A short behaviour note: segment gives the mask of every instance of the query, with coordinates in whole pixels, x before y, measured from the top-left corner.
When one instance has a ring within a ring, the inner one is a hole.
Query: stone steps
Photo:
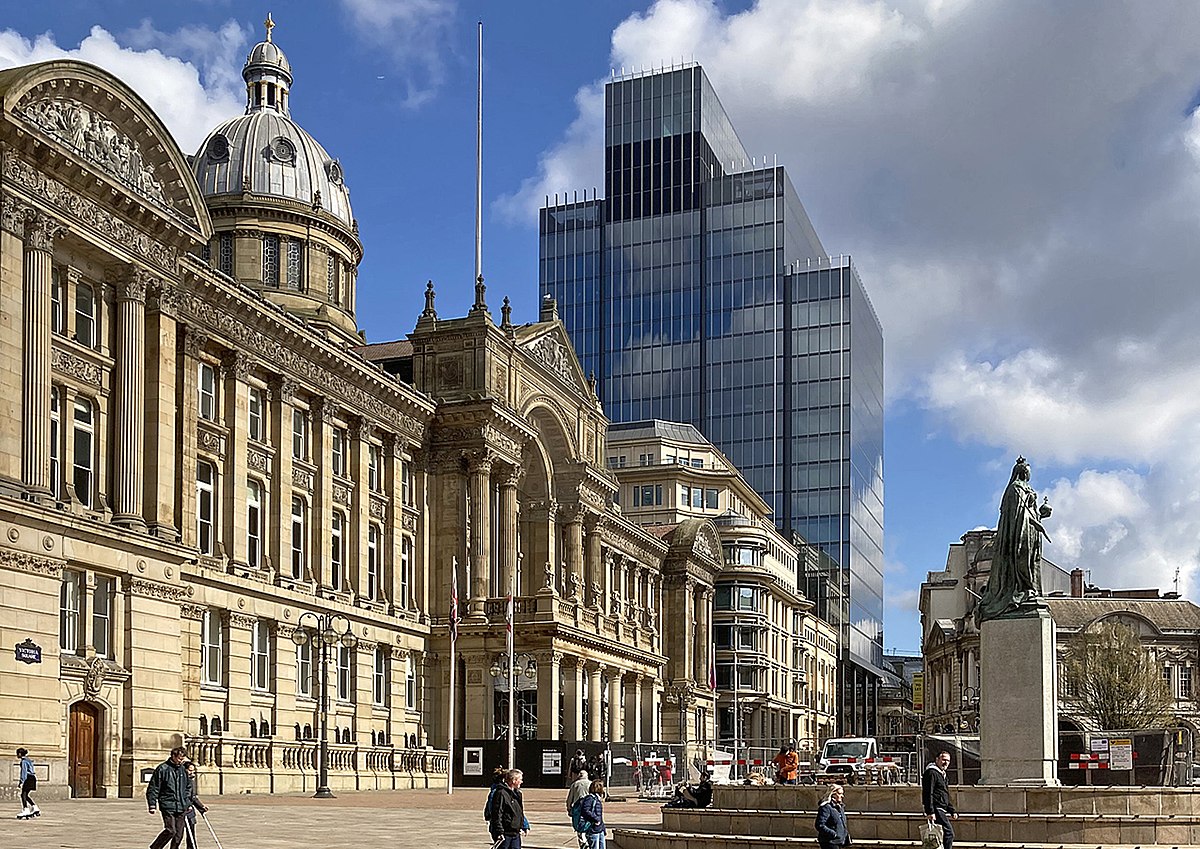
[[[1025,844],[1110,846],[1117,845],[1179,845],[1200,844],[1200,817],[1172,814],[1148,816],[1143,815],[1002,812],[981,814],[967,813],[954,822],[956,842],[1011,846]],[[722,836],[744,836],[810,838],[815,834],[815,811],[699,809],[666,809],[662,810],[662,827],[665,832]],[[870,812],[848,811],[848,819],[855,844],[868,841],[919,843],[919,826],[926,820],[921,814],[912,812]]]
[[[615,849],[810,849],[817,846],[815,837],[756,836],[752,835],[723,835],[642,829],[613,829],[608,843]],[[1152,846],[1167,847],[1174,849],[1197,849],[1198,843],[1119,843],[1106,841],[1102,843],[1015,842],[969,841],[955,839],[955,849],[1141,849]],[[920,843],[916,840],[869,840],[854,836],[853,846],[862,849],[919,849]]]

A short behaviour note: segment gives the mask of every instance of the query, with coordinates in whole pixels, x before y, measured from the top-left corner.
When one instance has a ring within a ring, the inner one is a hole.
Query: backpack
[[[582,798],[572,805],[570,810],[572,827],[575,832],[582,833],[589,831],[590,823],[585,822],[582,818]]]
[[[493,814],[493,801],[499,785],[495,783],[490,790],[484,806],[483,812],[484,820],[490,822]]]

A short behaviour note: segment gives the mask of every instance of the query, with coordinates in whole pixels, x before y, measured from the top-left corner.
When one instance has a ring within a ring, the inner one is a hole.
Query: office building
[[[819,545],[839,565],[832,586],[811,592],[821,614],[841,628],[841,732],[862,734],[873,730],[882,664],[883,569],[882,432],[883,389],[882,330],[850,258],[828,257],[783,166],[750,160],[702,68],[691,66],[613,79],[605,89],[605,197],[556,198],[540,214],[540,284],[542,293],[555,298],[585,370],[596,375],[599,396],[614,423],[656,419],[692,423],[732,461],[768,505],[781,532]]]

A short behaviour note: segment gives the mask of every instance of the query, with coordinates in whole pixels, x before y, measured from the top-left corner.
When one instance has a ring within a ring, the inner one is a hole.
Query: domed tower
[[[363,253],[341,166],[314,138],[291,119],[289,107],[293,72],[284,53],[272,40],[273,21],[268,14],[265,40],[252,47],[242,72],[248,90],[245,114],[220,124],[206,138],[193,158],[194,172],[213,220],[214,236],[208,247],[212,265],[244,284],[262,291],[265,297],[334,338],[358,344],[355,305],[357,268]]]

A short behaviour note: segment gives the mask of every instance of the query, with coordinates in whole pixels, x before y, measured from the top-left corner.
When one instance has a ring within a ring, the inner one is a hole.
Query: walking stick
[[[218,849],[223,849],[219,840],[216,835],[214,830],[205,813],[201,813],[201,817],[203,818]]]

